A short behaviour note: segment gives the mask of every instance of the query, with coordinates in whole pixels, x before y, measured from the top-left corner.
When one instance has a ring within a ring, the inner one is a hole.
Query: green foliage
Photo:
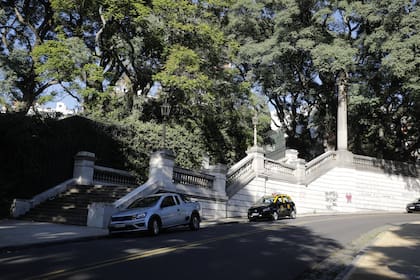
[[[145,123],[138,121],[131,121],[109,124],[80,117],[73,117],[58,121],[54,119],[33,117],[27,117],[11,114],[0,114],[0,132],[2,136],[0,142],[0,153],[2,157],[0,164],[2,183],[0,187],[0,216],[5,217],[14,198],[30,198],[47,189],[72,177],[73,167],[73,156],[80,151],[87,151],[95,153],[98,165],[126,170],[136,174],[140,182],[147,180],[150,154],[161,146],[162,126],[155,123]],[[176,163],[180,166],[193,169],[200,169],[203,149],[201,135],[193,131],[189,131],[182,127],[167,125],[167,146],[177,154]]]
[[[420,20],[418,1],[358,1],[268,0],[250,1],[214,0],[210,1],[124,0],[49,1],[40,3],[28,0],[5,1],[0,16],[2,41],[0,47],[0,99],[10,108],[14,105],[25,113],[34,102],[43,102],[67,94],[81,100],[86,115],[132,125],[149,122],[160,125],[163,121],[159,108],[165,98],[173,106],[169,120],[173,128],[177,127],[192,131],[204,142],[204,149],[217,161],[231,163],[241,158],[252,139],[251,118],[260,103],[268,103],[276,110],[281,126],[287,134],[287,147],[299,149],[301,157],[310,159],[335,145],[337,100],[338,93],[349,95],[350,149],[354,152],[373,155],[381,153],[386,157],[395,159],[414,158],[418,148],[420,91],[418,69],[419,64],[417,28]],[[258,109],[261,117],[261,134],[268,130],[267,106]],[[384,152],[377,136],[380,127],[389,141]],[[62,86],[51,91],[47,89],[56,84]],[[388,124],[377,124],[384,119]]]
[[[192,94],[200,89],[205,89],[209,87],[209,78],[198,70],[200,70],[200,60],[198,56],[194,51],[178,45],[172,47],[163,71],[155,75],[155,79],[161,83],[165,87],[174,87],[179,89],[184,92]]]
[[[417,43],[419,39],[416,30],[420,19],[417,1],[300,1],[288,0],[286,1],[239,1],[229,9],[230,24],[227,29],[240,43],[239,56],[235,61],[243,72],[243,76],[253,83],[253,87],[266,96],[276,111],[282,126],[288,135],[287,142],[288,147],[297,148],[301,156],[310,159],[335,145],[337,101],[338,89],[344,94],[349,95],[351,102],[349,106],[349,146],[352,152],[401,160],[415,159],[419,144],[418,110],[419,98],[419,80],[418,72],[419,60]],[[385,136],[378,139],[379,127]],[[262,28],[266,32],[254,32]]]

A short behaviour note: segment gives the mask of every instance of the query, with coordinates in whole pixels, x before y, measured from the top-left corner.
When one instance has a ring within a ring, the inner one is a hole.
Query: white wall
[[[227,217],[246,217],[247,210],[257,199],[266,194],[279,193],[285,193],[290,195],[296,204],[298,214],[312,213],[323,213],[381,211],[404,212],[406,204],[420,196],[420,180],[417,178],[408,179],[407,177],[369,171],[356,170],[351,168],[337,168],[331,170],[314,181],[307,186],[303,185],[292,184],[275,180],[269,178],[257,177],[246,186],[229,199],[227,203]]]

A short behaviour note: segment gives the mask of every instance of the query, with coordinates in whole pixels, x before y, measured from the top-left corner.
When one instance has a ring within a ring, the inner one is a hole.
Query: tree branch
[[[18,7],[14,7],[14,10],[17,18],[20,23],[30,28],[31,30],[34,34],[36,38],[36,40],[34,46],[35,46],[39,45],[42,41],[40,37],[39,36],[37,29],[31,24],[28,22],[26,22],[22,15],[17,8]]]
[[[97,33],[95,37],[95,45],[97,46],[97,50],[95,50],[95,52],[97,51],[96,55],[100,56],[102,55],[101,46],[101,39],[102,33],[103,33],[106,26],[106,20],[103,14],[103,9],[102,4],[99,8],[99,13],[102,24],[102,26],[98,32]]]

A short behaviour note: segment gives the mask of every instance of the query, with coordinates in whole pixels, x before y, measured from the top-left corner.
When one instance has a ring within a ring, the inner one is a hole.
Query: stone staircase
[[[61,223],[66,224],[86,226],[87,222],[88,209],[88,205],[94,202],[114,202],[134,189],[134,187],[123,186],[81,185],[76,185],[71,187],[65,192],[38,205],[32,209],[20,218],[25,220],[29,220],[42,222]]]

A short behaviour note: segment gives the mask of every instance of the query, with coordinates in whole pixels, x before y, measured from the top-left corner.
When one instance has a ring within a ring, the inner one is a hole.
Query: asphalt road
[[[151,237],[143,234],[127,235],[110,238],[54,245],[38,248],[25,249],[0,255],[0,279],[139,279],[283,279],[334,279],[339,271],[330,268],[336,266],[342,270],[345,263],[351,261],[355,254],[382,230],[391,225],[420,220],[420,215],[396,214],[378,214],[374,215],[351,215],[299,217],[295,220],[286,219],[272,222],[268,221],[210,226],[195,232],[183,228],[166,231],[157,237]]]

